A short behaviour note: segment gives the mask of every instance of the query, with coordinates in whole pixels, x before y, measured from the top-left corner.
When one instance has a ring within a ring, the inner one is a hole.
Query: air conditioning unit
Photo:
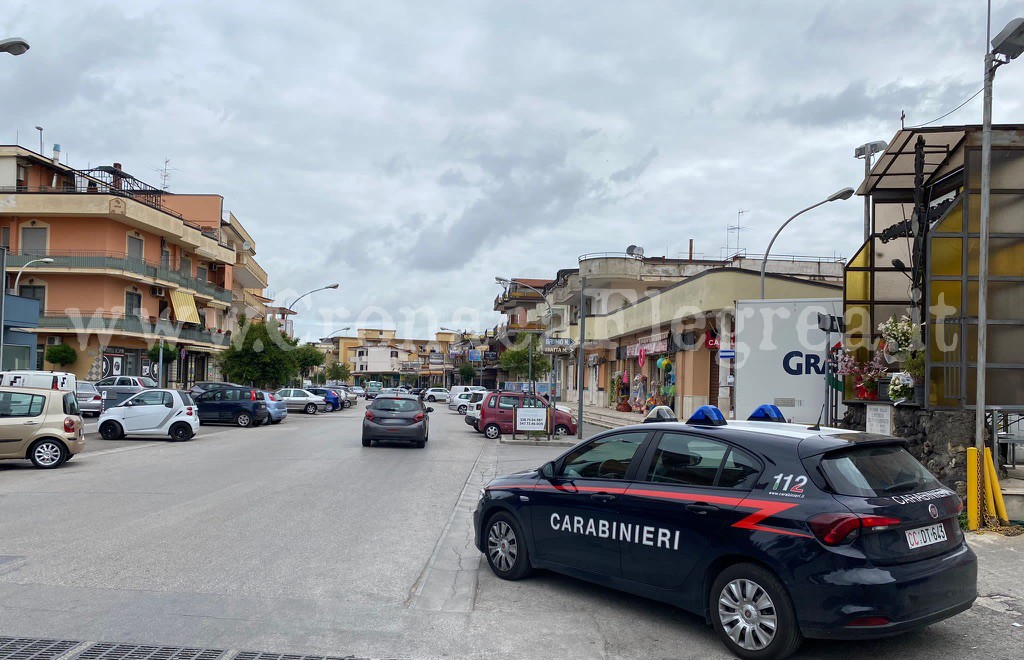
[[[164,287],[160,286],[151,286],[151,294],[156,297],[164,297],[166,292]]]
[[[63,343],[61,336],[48,336],[46,340],[46,346],[52,346],[60,345]]]

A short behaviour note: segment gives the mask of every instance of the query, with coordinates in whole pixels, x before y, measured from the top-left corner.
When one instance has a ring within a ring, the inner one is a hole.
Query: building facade
[[[0,146],[0,241],[8,251],[6,283],[19,295],[40,301],[37,368],[53,368],[43,360],[45,348],[58,343],[70,344],[78,353],[78,361],[66,368],[82,379],[94,380],[111,375],[157,376],[146,351],[162,337],[178,349],[178,358],[165,369],[168,383],[182,385],[218,377],[214,355],[226,347],[237,324],[233,291],[262,290],[267,276],[254,261],[255,248],[249,236],[233,216],[224,214],[220,195],[173,195],[134,178],[117,164],[81,171],[19,146]]]

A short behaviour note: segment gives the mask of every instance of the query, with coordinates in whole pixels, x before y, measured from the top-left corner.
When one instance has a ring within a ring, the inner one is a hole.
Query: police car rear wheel
[[[802,641],[791,600],[785,588],[777,578],[762,567],[750,564],[739,564],[726,569],[718,576],[711,590],[712,621],[719,636],[732,653],[743,659],[756,660],[780,660],[794,653]]]
[[[509,514],[500,512],[490,519],[487,524],[486,553],[488,563],[494,573],[500,578],[508,580],[518,580],[527,576],[531,571],[528,553],[520,526],[516,520]]]

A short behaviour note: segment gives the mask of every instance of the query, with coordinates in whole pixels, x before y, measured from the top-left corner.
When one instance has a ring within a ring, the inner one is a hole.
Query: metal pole
[[[532,357],[533,353],[532,346],[532,333],[528,331],[528,379],[530,384],[529,388],[530,394],[535,394],[535,389],[533,385],[532,362]]]
[[[995,58],[993,52],[987,51],[985,58],[981,168],[981,188],[979,234],[979,261],[977,349],[976,420],[975,430],[976,446],[982,456],[985,443],[986,369],[987,361],[987,289],[989,269],[989,228],[991,173],[991,138],[993,81],[995,70]]]
[[[580,279],[580,321],[579,325],[580,329],[578,355],[577,376],[578,402],[577,437],[582,439],[583,435],[583,394],[585,373],[584,356],[584,351],[586,324],[585,292],[586,280],[581,274]]]
[[[864,242],[868,241],[872,233],[871,228],[870,201],[870,195],[867,189],[867,182],[870,176],[872,156],[871,157],[870,148],[866,150],[864,159],[865,163],[865,184],[864,207]]]
[[[760,299],[765,299],[765,274],[768,257],[774,243],[779,235],[785,227],[797,217],[830,201],[829,199],[821,201],[798,212],[785,221],[779,228],[773,236],[764,254],[761,266],[760,277]]]
[[[159,345],[158,372],[158,379],[161,387],[165,387],[166,381],[164,374],[164,344],[165,340],[163,335],[161,335]]]
[[[6,300],[7,288],[6,275],[7,248],[0,246],[0,273],[3,277],[3,281],[0,293],[0,371],[4,371],[3,362],[6,324],[5,322]]]

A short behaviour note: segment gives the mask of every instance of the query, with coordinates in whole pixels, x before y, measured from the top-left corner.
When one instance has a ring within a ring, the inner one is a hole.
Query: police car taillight
[[[807,521],[809,528],[820,541],[826,545],[835,546],[853,541],[862,532],[877,532],[884,531],[898,527],[902,522],[900,518],[885,516],[861,515],[850,513],[823,513],[812,517]]]

